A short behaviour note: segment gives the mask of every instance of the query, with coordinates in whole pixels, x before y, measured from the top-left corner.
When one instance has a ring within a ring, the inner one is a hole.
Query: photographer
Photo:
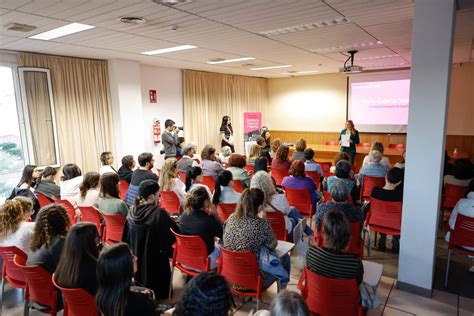
[[[165,131],[162,135],[162,143],[164,147],[164,150],[163,150],[165,155],[165,159],[171,158],[175,158],[176,156],[176,147],[178,144],[178,129],[175,125],[174,121],[168,118],[165,122]]]

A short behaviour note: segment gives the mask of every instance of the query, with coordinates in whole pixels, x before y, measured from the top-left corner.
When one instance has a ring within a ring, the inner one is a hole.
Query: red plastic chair
[[[464,198],[467,192],[468,188],[464,186],[460,186],[446,183],[444,186],[444,189],[442,199],[442,207],[441,205],[442,212],[441,217],[442,223],[446,222],[449,218],[450,214],[457,203],[460,199]]]
[[[123,215],[119,214],[111,214],[101,213],[105,221],[105,226],[103,234],[103,240],[108,244],[113,244],[122,241],[122,236],[125,223],[126,219]]]
[[[83,289],[79,288],[65,288],[61,287],[56,283],[53,274],[52,281],[54,286],[61,291],[63,297],[64,303],[64,315],[71,316],[95,316],[99,315],[98,309],[96,305],[95,297]]]
[[[366,224],[372,232],[373,231],[389,235],[396,236],[400,236],[401,232],[402,206],[402,202],[396,202],[384,201],[377,199],[373,198],[371,199],[370,210],[367,215]],[[369,257],[370,255],[370,234],[368,234],[369,237],[368,246]]]
[[[369,143],[360,143],[355,145],[357,146],[355,147],[370,148],[371,144]]]
[[[399,149],[401,150],[405,149],[405,145],[403,144],[389,144],[389,148],[393,149],[397,148],[395,149]]]
[[[305,268],[299,280],[298,287],[310,310],[313,313],[326,316],[341,316],[339,315],[350,316],[363,315],[363,310],[360,304],[360,296],[359,287],[355,279],[335,279],[322,276]]]
[[[318,172],[316,171],[305,171],[306,176],[307,176],[313,179],[318,189],[319,187],[320,189],[320,177]]]
[[[360,259],[363,259],[364,245],[363,239],[361,237],[360,222],[354,222],[350,223],[350,227],[351,235],[348,247],[345,252],[354,254],[358,255]],[[324,246],[323,224],[321,221],[321,231],[318,231],[317,238],[317,244],[319,248]]]
[[[228,218],[236,209],[237,205],[236,203],[226,204],[222,203],[218,203],[217,208],[217,212],[219,219],[223,222],[225,222]]]
[[[181,172],[180,170],[179,175],[179,177],[183,183],[186,183],[186,174],[185,172]]]
[[[119,183],[119,190],[121,199],[124,200],[126,199],[126,195],[129,187],[129,183],[125,180],[120,180]]]
[[[244,189],[244,187],[243,183],[239,180],[233,180],[233,186],[232,186],[235,191],[239,193],[242,193]]]
[[[326,140],[325,145],[339,145],[339,143],[335,141],[327,141]]]
[[[172,191],[160,191],[160,206],[167,210],[170,213],[179,213],[180,207],[180,202],[178,196]]]
[[[280,240],[287,241],[288,239],[288,232],[286,228],[285,221],[283,214],[278,211],[270,211],[266,212],[267,219],[271,225],[274,233],[277,239]]]
[[[66,210],[72,226],[74,224],[77,222],[77,217],[75,211],[75,207],[67,200],[60,200],[53,198],[54,202],[55,203],[64,206]]]
[[[57,306],[59,291],[52,283],[52,276],[46,270],[39,266],[35,265],[26,265],[26,257],[14,255],[14,263],[17,267],[22,269],[25,275],[27,281],[27,285],[25,293],[25,304],[31,300],[36,302],[42,305],[49,306],[49,310],[44,312],[52,315],[56,315],[58,311]]]
[[[246,164],[246,166],[244,168],[247,172],[249,176],[253,175],[254,169],[254,165],[252,164]]]
[[[174,266],[183,273],[189,276],[195,276],[203,272],[210,271],[210,259],[207,253],[207,248],[200,236],[182,235],[177,233],[171,229],[172,233],[175,235],[176,241],[173,254],[171,278],[169,296],[171,299],[171,291],[172,293]]]
[[[281,185],[282,182],[284,177],[288,176],[289,169],[283,168],[272,168],[271,171],[271,175],[274,179],[277,185]]]
[[[245,291],[237,289],[233,286],[230,287],[231,292],[236,295],[256,298],[257,302],[257,310],[259,309],[259,305],[262,294],[266,289],[262,288],[263,280],[259,270],[259,265],[257,259],[253,253],[249,251],[247,252],[241,252],[228,250],[220,246],[221,256],[217,259],[218,267],[218,273],[224,277],[230,285],[235,285],[245,289]]]
[[[213,177],[211,176],[203,176],[203,180],[200,182],[203,184],[207,186],[208,186],[212,193],[214,193],[215,187],[215,181]]]
[[[43,207],[53,203],[53,200],[42,194],[38,193],[37,192],[36,196],[40,204],[40,207],[43,208]]]
[[[304,189],[296,189],[284,188],[285,192],[289,205],[295,207],[300,213],[306,217],[310,217],[310,228],[312,221],[312,207],[311,198],[308,190]]]
[[[330,193],[326,191],[322,191],[324,199],[324,202],[327,202],[332,200],[332,197]],[[353,201],[353,199],[351,195],[349,195],[348,202],[352,204],[354,204]]]
[[[371,194],[374,187],[384,187],[385,185],[385,177],[373,177],[364,175],[363,178],[363,182],[362,184],[360,197],[361,201],[365,201],[366,200],[370,201],[371,199]]]
[[[332,163],[330,162],[318,162],[316,163],[320,164],[323,172],[324,177],[328,177],[332,175],[330,171],[331,166],[332,168]]]
[[[6,281],[13,287],[17,288],[26,289],[26,278],[22,269],[16,266],[13,261],[15,256],[24,257],[26,261],[27,256],[22,250],[15,246],[11,246],[7,247],[0,247],[0,255],[2,258],[3,263],[2,266],[2,275],[0,293],[0,315],[3,304],[3,296],[5,281]],[[27,306],[25,301],[25,308]]]
[[[448,255],[445,278],[445,282],[444,286],[447,287],[451,257],[451,252],[453,251],[472,256],[474,256],[474,251],[465,249],[464,247],[474,247],[474,218],[465,216],[460,214],[457,214],[455,225],[453,230],[449,229],[450,233],[450,237],[448,249]]]
[[[99,211],[95,208],[91,206],[86,207],[80,206],[78,206],[78,208],[81,213],[80,218],[80,222],[89,222],[94,224],[97,228],[99,235],[102,236],[103,234],[103,228],[101,216]]]

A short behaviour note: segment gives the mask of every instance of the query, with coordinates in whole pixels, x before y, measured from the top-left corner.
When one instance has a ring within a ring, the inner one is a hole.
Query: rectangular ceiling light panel
[[[267,70],[272,69],[285,68],[292,67],[292,65],[281,65],[277,66],[273,66],[265,67],[253,68],[250,70]]]
[[[147,55],[155,55],[173,52],[197,48],[196,46],[190,45],[180,45],[182,46],[178,46],[161,49],[152,51],[144,52],[140,53],[142,54]]]
[[[34,39],[45,40],[49,40],[57,38],[76,33],[94,28],[96,27],[94,26],[78,23],[71,23],[64,26],[53,29],[52,30],[37,34],[30,37],[28,38]]]
[[[206,63],[213,65],[218,64],[228,63],[244,61],[250,60],[254,60],[256,58],[250,57],[242,57],[244,58],[228,59],[226,60],[212,61]]]

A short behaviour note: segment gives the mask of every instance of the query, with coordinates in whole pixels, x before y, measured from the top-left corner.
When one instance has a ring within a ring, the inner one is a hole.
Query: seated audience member
[[[230,147],[229,146],[225,146],[221,148],[221,153],[219,154],[219,158],[221,162],[227,164],[229,160],[230,156],[232,153],[232,151]]]
[[[185,185],[179,177],[178,172],[177,162],[175,158],[167,159],[162,167],[160,175],[159,184],[162,191],[171,191],[175,193],[179,199],[182,207],[185,202],[186,193],[185,189]]]
[[[369,163],[361,168],[358,177],[361,187],[363,183],[363,177],[365,176],[378,177],[385,177],[389,170],[389,168],[381,164],[380,162],[382,158],[382,154],[379,151],[373,150],[369,153]]]
[[[76,196],[77,206],[91,206],[98,207],[99,194],[100,190],[99,189],[99,184],[100,174],[96,172],[89,172],[84,175],[82,183],[80,184],[78,198]]]
[[[21,189],[28,189],[34,193],[35,189],[36,182],[40,177],[41,173],[38,167],[34,165],[26,165],[23,170],[22,175],[19,182],[16,187],[16,188]]]
[[[5,202],[0,209],[0,247],[16,246],[27,254],[30,250],[30,244],[32,239],[35,223],[33,222],[26,222],[30,217],[33,204],[30,200],[31,207],[26,207],[27,202],[22,202],[16,198]]]
[[[196,161],[199,165],[202,160],[202,158],[201,156],[198,152],[198,148],[196,144],[194,143],[190,143],[190,144],[192,147],[192,159]]]
[[[67,164],[63,166],[61,180],[59,184],[60,190],[60,195],[62,200],[67,200],[73,204],[75,203],[80,190],[79,188],[83,180],[81,169],[77,165],[73,164]]]
[[[299,139],[295,145],[295,150],[292,155],[292,160],[304,160],[304,151],[305,151],[307,146],[306,141],[305,139]]]
[[[118,171],[118,173],[120,180],[124,180],[128,183],[130,184],[133,172],[135,168],[136,164],[134,159],[132,155],[127,155],[122,158],[121,162],[122,164]]]
[[[100,212],[107,214],[120,214],[126,217],[128,214],[128,208],[126,203],[122,200],[120,196],[119,183],[119,178],[117,174],[113,173],[106,173],[100,177],[100,190],[98,204],[98,208]]]
[[[402,160],[401,162],[397,162],[394,167],[401,169],[404,169],[405,167],[405,163],[406,151],[404,151],[402,155]]]
[[[269,316],[310,316],[310,312],[308,307],[303,297],[300,295],[298,293],[286,290],[281,290],[272,302],[270,306],[270,312]]]
[[[38,181],[35,188],[35,194],[42,194],[51,199],[54,197],[59,198],[60,196],[60,187],[53,181],[57,173],[56,169],[49,166],[44,168]]]
[[[391,201],[395,202],[403,200],[403,190],[402,188],[403,172],[401,169],[394,167],[389,171],[385,177],[385,186],[382,188],[378,187],[374,187],[371,194],[371,197],[379,200],[386,201]],[[381,250],[385,251],[386,247],[386,234],[380,234],[380,238],[378,242],[378,246]],[[392,252],[399,252],[399,236],[393,236],[392,243]]]
[[[313,159],[315,154],[313,149],[311,148],[306,148],[303,153],[304,154],[304,158],[305,164],[304,162],[305,167],[305,171],[317,171],[320,178],[323,178],[324,176],[321,165],[314,161]]]
[[[176,147],[176,158],[177,160],[181,158],[182,156],[182,150],[185,145],[184,142],[184,138],[178,136],[178,145]]]
[[[131,247],[134,255],[138,258],[138,270],[136,276],[136,281],[153,290],[157,298],[162,299],[168,297],[168,292],[170,283],[171,271],[169,260],[173,253],[172,245],[174,244],[175,238],[170,229],[170,228],[179,233],[179,228],[164,209],[158,206],[159,196],[159,186],[157,182],[153,180],[145,180],[140,184],[138,197],[127,218],[127,222],[124,228],[124,233],[123,240],[127,242]],[[147,236],[145,241],[144,236]]]
[[[339,181],[343,181],[348,187],[352,197],[354,201],[357,200],[358,194],[357,186],[356,185],[356,181],[351,178],[352,167],[350,161],[346,160],[340,160],[336,166],[335,172],[335,176],[331,176],[327,178],[325,182],[323,182],[323,186],[326,191],[330,192],[333,184]]]
[[[460,199],[455,206],[450,216],[449,221],[449,226],[451,230],[454,230],[457,217],[458,213],[459,214],[472,218],[474,218],[474,180],[471,180],[469,184],[467,193],[465,198]],[[450,237],[450,232],[448,232],[445,238],[448,242]],[[474,251],[474,247],[463,247],[470,251]],[[469,271],[474,273],[474,262],[473,265],[469,270]],[[471,259],[474,260],[474,256],[470,256]]]
[[[445,148],[444,155],[445,156],[444,161],[443,174],[444,176],[449,175],[453,175],[454,169],[454,163],[453,165],[450,161],[450,158],[448,154],[448,152]]]
[[[306,176],[304,167],[304,163],[300,160],[293,161],[289,170],[289,176],[284,177],[282,183],[282,188],[297,189],[304,189],[308,190],[311,198],[312,208],[313,214],[316,212],[317,203],[321,197],[321,195],[317,189],[316,185],[313,179]]]
[[[452,175],[448,175],[444,176],[444,184],[451,184],[461,186],[465,186],[467,187],[470,182],[473,178],[473,168],[472,164],[469,159],[459,159],[455,162]]]
[[[360,208],[355,206],[348,202],[350,194],[349,188],[344,181],[338,181],[333,184],[329,193],[331,194],[332,200],[326,202],[319,205],[316,217],[316,226],[319,232],[321,229],[321,223],[326,213],[333,209],[341,210],[347,217],[350,223],[360,221],[360,228],[362,231],[364,224],[364,217],[362,212]]]
[[[280,138],[276,138],[271,142],[270,149],[270,155],[272,159],[276,157],[276,154],[278,149],[281,145],[281,140]]]
[[[54,273],[59,262],[63,248],[66,234],[71,224],[65,208],[63,206],[56,204],[51,204],[42,208],[38,214],[31,244],[31,251],[28,255],[27,265],[39,265],[52,275]]]
[[[194,153],[194,145],[192,144],[188,144],[182,148],[181,152],[182,156],[180,160],[178,162],[178,168],[179,172],[187,172],[191,167],[195,167],[199,165],[198,164],[193,158]]]
[[[253,165],[256,159],[260,157],[261,157],[261,147],[256,144],[252,144],[249,150],[249,159],[248,157],[247,162],[249,165]]]
[[[100,169],[99,170],[99,174],[101,175],[107,173],[114,172],[112,173],[117,173],[117,170],[112,166],[114,162],[114,157],[112,153],[113,152],[103,152],[100,156],[100,158],[102,165]]]
[[[214,146],[207,144],[203,149],[201,153],[202,160],[200,166],[203,172],[204,176],[211,176],[215,179],[216,179],[219,173],[223,170],[224,170],[223,166],[217,161],[216,153],[216,149]]]
[[[337,154],[334,159],[333,164],[330,168],[330,173],[335,174],[335,170],[337,163],[341,160],[345,160],[352,164],[350,159],[351,159],[349,155],[345,152],[341,152]],[[354,175],[352,169],[351,170],[351,179]]]
[[[229,170],[224,170],[218,175],[216,182],[215,189],[212,201],[215,206],[219,203],[229,204],[238,203],[241,196],[241,194],[235,191],[232,186],[233,178],[232,174]]]
[[[270,224],[267,220],[258,216],[265,199],[264,194],[260,189],[252,188],[243,190],[241,199],[237,207],[235,212],[230,215],[224,226],[224,230],[223,241],[225,249],[236,251],[252,251],[259,259],[260,250],[264,247],[271,251],[275,251],[277,244],[277,240]],[[264,288],[270,284],[275,280],[275,276],[268,274],[264,274],[262,284]],[[290,259],[288,253],[280,259],[282,259],[282,264],[289,273],[290,263]]]
[[[97,264],[97,274],[98,288],[96,296],[96,303],[100,313],[104,316],[132,316],[136,315],[145,316],[152,316],[156,315],[154,304],[144,293],[132,291],[133,279],[136,269],[136,261],[129,247],[123,243],[119,243],[105,249],[100,255]]]
[[[206,185],[201,183],[203,179],[203,173],[201,168],[196,166],[197,167],[193,167],[187,171],[186,176],[185,190],[188,193],[195,189],[199,187],[201,187],[205,188],[211,198],[212,194],[210,188]]]
[[[259,171],[263,171],[268,172],[268,163],[266,158],[260,157],[255,160],[253,174],[255,174]]]
[[[92,223],[83,222],[75,224],[68,233],[65,240],[63,250],[57,267],[55,273],[55,280],[58,285],[64,288],[79,288],[83,289],[93,296],[95,296],[98,287],[96,274],[97,262],[99,254],[100,238],[96,226]]]
[[[184,289],[183,295],[180,301],[177,303],[176,308],[173,313],[173,316],[187,316],[191,315],[196,316],[203,316],[207,315],[224,316],[228,315],[231,308],[232,297],[227,282],[224,277],[214,272],[204,272],[191,279]]]
[[[277,151],[275,159],[272,160],[271,164],[271,168],[278,169],[289,169],[292,162],[288,159],[289,149],[288,147],[284,145],[280,145],[280,146]]]
[[[233,177],[233,180],[237,180],[241,181],[244,187],[247,188],[250,186],[250,178],[246,170],[244,169],[246,165],[246,159],[244,155],[236,154],[232,154],[230,157],[228,162],[229,168],[226,169],[232,173]]]
[[[346,215],[340,210],[334,209],[326,213],[323,220],[323,227],[324,247],[320,248],[310,244],[309,249],[306,256],[307,268],[313,272],[329,278],[340,279],[356,279],[358,284],[362,283],[364,270],[361,259],[355,254],[345,253],[345,249],[348,247],[350,239],[350,226]]]
[[[138,156],[138,160],[139,168],[133,171],[130,184],[126,196],[126,203],[129,205],[133,205],[134,201],[138,194],[138,188],[141,182],[145,180],[152,180],[158,182],[158,176],[151,172],[154,162],[153,155],[150,153],[143,153]]]
[[[380,164],[388,168],[390,168],[390,161],[388,157],[384,156],[383,157],[384,149],[384,145],[380,142],[374,142],[371,147],[369,154],[364,157],[363,163],[362,167],[367,166],[370,162],[370,152],[375,150],[380,152],[381,156],[382,156],[381,159]]]
[[[266,149],[266,142],[264,138],[262,137],[258,137],[256,140],[257,145],[260,147],[260,157],[263,157],[267,159],[269,163],[270,163],[272,159],[268,149]]]
[[[204,241],[211,264],[211,269],[217,268],[217,264],[216,260],[220,253],[217,245],[215,245],[215,237],[222,239],[223,235],[223,229],[221,224],[218,219],[215,209],[211,202],[210,197],[205,189],[201,187],[194,190],[186,197],[185,211],[181,216],[179,220],[180,228],[180,233],[184,235],[198,235]]]

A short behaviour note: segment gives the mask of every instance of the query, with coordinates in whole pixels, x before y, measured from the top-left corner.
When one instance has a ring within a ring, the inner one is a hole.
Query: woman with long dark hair
[[[97,266],[97,270],[98,290],[96,296],[96,300],[97,306],[101,314],[105,316],[126,316],[130,315],[151,316],[156,315],[153,304],[146,296],[140,293],[131,291],[132,281],[136,268],[136,263],[130,249],[126,243],[118,243],[104,250],[100,255]]]
[[[101,247],[100,238],[96,226],[92,223],[84,222],[78,223],[71,228],[67,235],[58,266],[55,273],[55,279],[57,284],[65,288],[81,288],[85,290],[93,296],[97,293],[97,281],[96,270],[99,253]]]
[[[60,187],[60,191],[61,199],[66,200],[75,204],[77,196],[80,191],[79,187],[83,180],[82,172],[80,168],[75,164],[67,164],[63,166],[61,180],[59,185]]]
[[[119,183],[119,176],[115,173],[106,173],[100,177],[100,190],[98,204],[99,211],[108,214],[120,214],[126,217],[128,214],[128,207],[126,203],[120,198]]]
[[[220,202],[222,203],[229,204],[238,203],[240,197],[240,193],[236,192],[232,187],[233,177],[232,173],[228,170],[224,170],[219,174],[217,178],[213,197],[212,201],[215,206]]]
[[[77,197],[76,196],[77,205],[82,207],[91,206],[98,207],[99,191],[99,184],[100,174],[96,172],[87,172],[84,177],[79,189],[80,191]]]
[[[235,152],[233,136],[233,129],[231,124],[231,120],[230,116],[223,116],[220,129],[221,147],[228,146],[231,148],[232,153],[234,153]]]
[[[18,184],[17,183],[17,188],[22,189],[28,189],[34,192],[34,188],[37,180],[40,176],[41,175],[40,171],[38,167],[34,165],[26,165],[23,170],[22,175]]]
[[[199,187],[201,187],[205,188],[208,193],[210,197],[212,197],[212,193],[207,185],[201,183],[203,179],[203,172],[201,168],[196,166],[197,167],[192,167],[186,172],[186,176],[185,189],[188,193],[195,189]]]
[[[37,194],[42,194],[50,198],[54,197],[59,198],[60,196],[60,187],[56,184],[54,180],[58,170],[52,167],[48,166],[42,170],[40,178],[36,181],[35,192]]]

